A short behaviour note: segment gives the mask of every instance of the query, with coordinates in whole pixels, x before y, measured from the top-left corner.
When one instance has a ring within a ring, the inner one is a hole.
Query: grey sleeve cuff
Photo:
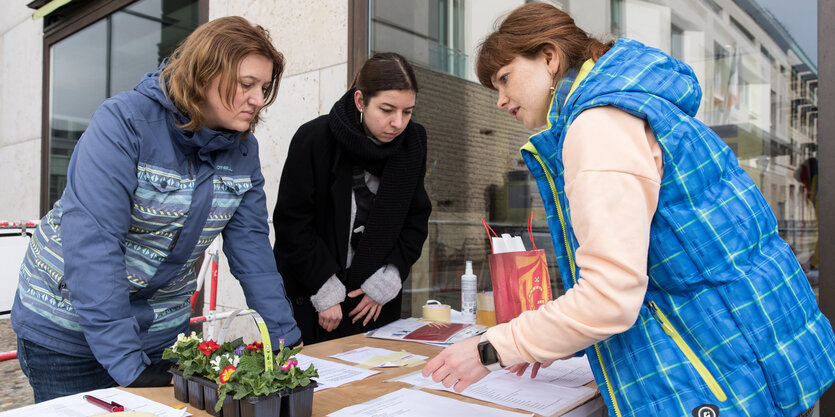
[[[374,300],[380,304],[384,304],[395,298],[402,288],[402,282],[400,278],[400,274],[398,269],[394,264],[389,264],[380,268],[373,274],[367,278],[360,288]]]
[[[320,312],[344,301],[346,297],[346,289],[344,285],[334,274],[322,286],[315,295],[311,296],[311,301],[316,311]]]

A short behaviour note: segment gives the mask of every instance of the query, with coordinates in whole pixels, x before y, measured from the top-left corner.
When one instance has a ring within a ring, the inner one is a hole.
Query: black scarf
[[[360,122],[359,113],[354,103],[354,89],[351,89],[334,105],[329,114],[329,127],[334,137],[354,164],[380,178],[380,184],[374,201],[374,205],[366,223],[363,236],[355,253],[347,278],[351,288],[358,288],[370,275],[383,266],[398,240],[418,183],[425,154],[423,143],[426,131],[420,125],[410,122],[402,133],[390,142],[382,145],[375,144],[366,134]]]

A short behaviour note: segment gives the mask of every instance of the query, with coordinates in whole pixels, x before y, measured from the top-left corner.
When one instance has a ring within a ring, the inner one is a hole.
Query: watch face
[[[493,364],[498,362],[498,356],[497,352],[493,346],[487,341],[478,343],[478,351],[481,363],[486,366]]]

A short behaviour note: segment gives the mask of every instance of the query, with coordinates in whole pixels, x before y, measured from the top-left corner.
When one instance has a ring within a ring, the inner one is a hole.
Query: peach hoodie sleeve
[[[597,107],[582,112],[569,128],[563,147],[565,190],[570,206],[571,220],[579,245],[575,255],[581,279],[563,295],[534,311],[525,312],[510,322],[491,327],[486,334],[505,366],[522,362],[533,362],[565,357],[630,328],[637,318],[647,287],[647,264],[650,224],[656,209],[663,167],[661,149],[646,121],[613,107]]]

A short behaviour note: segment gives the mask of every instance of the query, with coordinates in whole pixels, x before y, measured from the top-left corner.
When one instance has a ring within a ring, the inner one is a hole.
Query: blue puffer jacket
[[[231,271],[241,283],[249,306],[264,318],[274,341],[282,338],[291,343],[301,339],[270,247],[265,196],[256,139],[253,135],[209,130],[185,131],[175,126],[185,120],[166,98],[159,84],[160,70],[146,75],[133,91],[121,93],[105,101],[94,114],[88,127],[76,146],[69,165],[67,185],[62,197],[42,220],[33,237],[20,272],[17,295],[12,312],[12,322],[17,336],[57,351],[80,356],[94,356],[120,385],[130,384],[150,363],[147,353],[158,353],[175,342],[178,333],[187,331],[190,309],[189,298],[196,288],[195,262],[209,244],[221,231]]]
[[[628,331],[611,337],[586,350],[611,416],[687,416],[704,405],[717,406],[720,416],[795,416],[811,406],[835,378],[835,337],[829,322],[818,309],[814,293],[790,248],[778,235],[777,222],[766,201],[722,139],[695,118],[702,93],[692,69],[660,51],[623,38],[584,75],[582,71],[572,83],[573,92],[561,87],[549,114],[549,129],[533,136],[522,152],[537,182],[546,208],[565,288],[571,288],[583,274],[573,261],[578,244],[571,225],[569,203],[564,192],[562,149],[568,127],[583,110],[597,106],[614,106],[647,121],[662,148],[664,169],[657,211],[651,224],[648,269],[649,283],[644,305],[635,324]]]

